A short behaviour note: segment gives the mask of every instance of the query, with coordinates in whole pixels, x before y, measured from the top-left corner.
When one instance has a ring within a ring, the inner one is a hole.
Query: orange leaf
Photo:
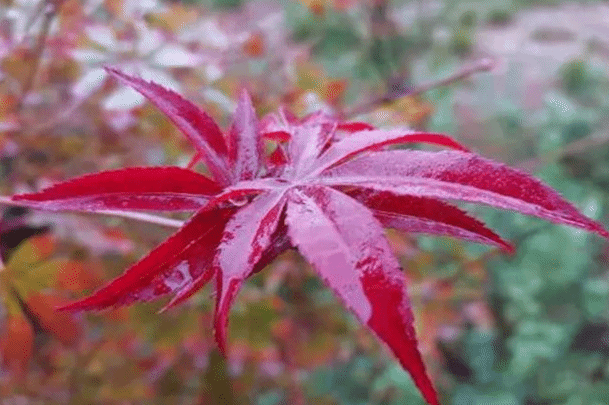
[[[310,11],[317,16],[323,16],[325,13],[325,6],[323,2],[319,0],[314,0],[310,2],[309,7]]]
[[[41,236],[37,236],[30,239],[31,242],[37,255],[41,259],[45,258],[51,255],[55,249],[55,242],[51,235],[42,235]]]
[[[248,55],[252,57],[259,57],[263,55],[265,51],[265,45],[263,36],[259,33],[252,33],[248,39],[243,46],[243,51]]]
[[[57,280],[57,288],[63,290],[74,292],[79,292],[83,290],[91,290],[97,287],[101,284],[101,280],[97,276],[87,269],[80,263],[75,261],[74,261],[67,261],[56,274]]]
[[[347,85],[347,80],[329,80],[325,87],[324,92],[324,96],[329,103],[333,105],[340,103],[344,95]]]
[[[68,301],[54,295],[37,293],[34,293],[29,296],[26,304],[30,310],[36,317],[39,321],[42,327],[62,343],[69,346],[74,345],[81,335],[81,327],[72,314],[65,312],[60,312],[55,309],[66,304]]]
[[[127,307],[122,307],[118,308],[112,308],[100,314],[106,319],[111,322],[115,322],[119,323],[129,321],[129,313]]]
[[[2,352],[3,364],[9,371],[19,379],[24,378],[28,368],[29,361],[32,355],[34,334],[31,326],[27,320],[20,314],[18,315],[9,315],[7,318],[5,333],[0,342],[0,351]]]

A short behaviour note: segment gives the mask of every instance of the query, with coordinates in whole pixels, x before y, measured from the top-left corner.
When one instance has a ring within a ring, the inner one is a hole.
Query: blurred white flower
[[[116,67],[128,74],[138,76],[146,80],[153,81],[167,88],[180,92],[181,88],[179,83],[167,70],[172,68],[183,67],[194,67],[200,64],[202,60],[201,56],[190,51],[176,42],[168,42],[166,36],[159,30],[151,29],[142,22],[133,23],[135,37],[128,39],[118,38],[115,31],[107,26],[98,25],[87,27],[85,31],[88,37],[95,45],[95,49],[78,49],[72,51],[72,57],[86,66],[81,76],[72,89],[73,96],[80,99],[86,98],[101,87],[108,75],[103,68],[104,65]],[[129,87],[121,86],[106,98],[103,102],[103,107],[108,110],[128,110],[143,104],[145,100],[143,96]]]

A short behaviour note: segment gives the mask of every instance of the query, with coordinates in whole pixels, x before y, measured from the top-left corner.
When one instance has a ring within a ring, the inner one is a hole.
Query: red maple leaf
[[[230,307],[246,278],[261,270],[283,251],[294,247],[307,259],[342,302],[391,349],[430,405],[439,403],[418,349],[411,308],[407,294],[405,277],[385,238],[383,227],[421,233],[450,236],[512,250],[512,246],[480,222],[444,200],[462,200],[520,212],[558,223],[567,224],[609,237],[602,225],[584,216],[554,190],[526,174],[473,154],[450,138],[441,134],[400,130],[378,130],[365,123],[346,123],[320,112],[298,119],[285,109],[258,121],[248,93],[242,91],[231,127],[225,134],[208,115],[179,95],[160,86],[108,69],[118,80],[133,87],[166,114],[190,140],[199,158],[206,164],[214,179],[177,167],[131,168],[88,175],[55,185],[38,193],[13,196],[15,200],[40,209],[89,211],[112,210],[197,211],[183,227],[120,276],[88,297],[64,307],[69,310],[99,310],[174,294],[166,309],[185,300],[214,278],[216,290],[215,336],[221,350],[226,350],[226,331]],[[447,151],[390,150],[386,146],[413,142],[429,143],[452,148]],[[264,156],[264,141],[278,146],[270,156]]]

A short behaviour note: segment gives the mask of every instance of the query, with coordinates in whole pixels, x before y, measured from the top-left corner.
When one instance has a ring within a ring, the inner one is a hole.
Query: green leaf
[[[606,280],[600,279],[590,279],[583,283],[583,295],[584,307],[588,316],[593,318],[599,316],[605,312],[609,306],[609,284]]]
[[[17,247],[6,266],[12,272],[15,274],[25,272],[28,268],[49,257],[55,249],[55,245],[53,239],[47,235],[43,235],[30,238],[24,241]]]
[[[469,364],[475,372],[476,379],[479,383],[484,384],[491,382],[495,377],[493,370],[493,366],[495,361],[495,356],[493,344],[495,339],[494,335],[490,331],[480,330],[476,330],[469,333],[466,339],[466,355],[469,360]]]

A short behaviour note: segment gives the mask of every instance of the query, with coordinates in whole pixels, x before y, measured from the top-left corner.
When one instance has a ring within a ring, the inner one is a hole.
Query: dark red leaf
[[[468,215],[463,211],[456,207],[435,199],[424,197],[418,197],[406,195],[398,195],[388,192],[373,192],[369,190],[355,189],[346,192],[351,196],[370,208],[375,216],[385,227],[397,229],[409,233],[420,233],[454,237],[465,240],[497,246],[509,253],[513,253],[514,247],[488,228],[480,221]]]
[[[210,266],[223,233],[226,224],[235,211],[234,207],[225,209],[203,210],[193,216],[182,228],[120,276],[88,297],[61,308],[69,311],[97,310],[129,304],[139,301],[149,301],[173,292],[179,294],[183,290],[187,290],[195,280],[205,273]]]
[[[183,303],[205,286],[213,277],[216,273],[216,269],[212,266],[210,260],[203,269],[203,270],[192,282],[177,290],[174,296],[158,313],[162,313],[170,309]]]
[[[118,209],[127,210],[193,211],[201,208],[210,197],[221,191],[221,186],[204,176],[192,171],[176,167],[143,167],[108,171],[87,175],[54,185],[38,193],[17,195],[12,198],[17,201],[27,201],[31,206],[48,210],[67,210],[94,211]]]
[[[234,182],[242,180],[251,180],[257,175],[260,165],[262,146],[262,141],[259,134],[258,122],[252,102],[249,93],[244,89],[240,96],[239,100],[230,131],[229,154],[231,161]]]
[[[65,307],[71,310],[100,309],[153,299],[171,293],[176,294],[165,309],[183,302],[216,276],[217,301],[214,321],[216,339],[222,351],[226,350],[226,329],[230,307],[245,278],[263,268],[288,248],[296,246],[343,302],[388,345],[411,375],[429,405],[439,404],[417,348],[413,317],[405,288],[405,279],[384,235],[382,225],[406,231],[444,235],[497,246],[510,251],[511,246],[477,220],[441,200],[463,200],[509,209],[560,223],[569,224],[609,237],[609,233],[598,223],[582,215],[558,193],[528,175],[470,153],[451,138],[440,134],[402,130],[380,131],[363,122],[340,123],[336,117],[319,111],[300,119],[284,108],[258,122],[248,93],[242,92],[227,143],[217,125],[194,105],[167,89],[108,69],[115,77],[139,91],[162,110],[186,135],[197,149],[190,165],[202,158],[218,183],[188,170],[173,168],[129,169],[92,175],[57,185],[40,193],[14,197],[28,205],[53,210],[66,209],[89,210],[128,209],[199,210],[178,232],[94,295]],[[388,145],[420,141],[461,150],[439,153],[383,149]],[[263,156],[263,139],[282,143],[268,156]]]
[[[272,166],[282,166],[288,163],[289,161],[282,147],[278,146],[269,156],[269,164]]]
[[[225,158],[228,153],[226,142],[221,130],[210,116],[189,101],[183,98],[178,94],[157,84],[134,77],[129,76],[115,69],[106,68],[107,72],[122,82],[138,91],[165,114],[181,131],[185,135],[196,150],[201,154],[201,158],[205,162],[215,179],[222,184],[227,184],[230,177]]]
[[[289,140],[289,157],[295,172],[302,171],[303,168],[311,166],[312,162],[331,141],[337,127],[338,123],[336,119],[321,111],[312,113],[300,120],[293,115],[289,110],[282,108],[279,112],[279,116],[272,114],[265,116],[263,125],[264,131],[272,136],[277,138],[277,141]]]
[[[262,270],[271,263],[276,257],[293,247],[287,233],[287,227],[284,220],[285,211],[284,209],[283,217],[280,219],[275,232],[271,238],[271,242],[268,247],[263,253],[254,268],[252,273],[256,273]]]
[[[279,255],[291,247],[291,245],[286,233],[285,225],[280,223],[271,240],[269,247],[263,253],[260,259],[254,268],[253,273],[260,271],[269,264]],[[208,266],[205,270],[190,286],[179,291],[165,307],[159,312],[163,312],[167,310],[183,303],[207,284],[216,273],[216,269],[212,266]]]
[[[357,132],[331,145],[320,157],[316,162],[315,173],[318,174],[325,170],[349,159],[360,153],[378,148],[383,146],[407,143],[426,143],[453,148],[458,150],[467,151],[467,149],[448,136],[442,134],[399,130],[364,130],[366,131]]]
[[[268,157],[268,161],[267,165],[272,168],[273,167],[278,167],[286,165],[288,163],[288,159],[282,147],[278,146]]]
[[[337,129],[340,130],[353,133],[363,131],[376,129],[377,128],[372,125],[364,122],[342,122],[344,123],[339,123]]]
[[[193,169],[200,160],[201,160],[202,156],[200,152],[196,152],[188,163],[186,167],[188,169]]]
[[[275,131],[262,133],[262,137],[264,139],[282,143],[287,142],[291,139],[291,135],[287,131],[281,130],[277,130]]]
[[[217,301],[215,317],[215,334],[218,345],[223,353],[226,349],[226,332],[230,307],[243,282],[254,270],[256,265],[266,250],[272,245],[272,237],[278,225],[286,200],[284,191],[276,191],[263,194],[254,199],[248,206],[243,208],[228,222],[218,249],[218,253],[216,257],[217,289],[216,295]]]
[[[417,348],[417,341],[413,324],[414,320],[407,294],[403,275],[385,237],[381,225],[364,206],[340,192],[324,187],[307,187],[300,190],[294,189],[290,191],[286,219],[289,235],[293,243],[343,302],[358,318],[361,322],[369,326],[393,351],[402,365],[409,371],[415,383],[429,404],[439,404],[434,388],[426,373],[422,358]]]
[[[470,153],[450,151],[434,152],[394,150],[368,154],[328,171],[325,183],[331,185],[359,186],[380,191],[389,191],[396,194],[445,199],[452,199],[485,204],[498,208],[511,210],[545,219],[555,223],[568,224],[609,237],[608,233],[601,224],[584,216],[571,204],[565,200],[555,191],[527,174]]]

